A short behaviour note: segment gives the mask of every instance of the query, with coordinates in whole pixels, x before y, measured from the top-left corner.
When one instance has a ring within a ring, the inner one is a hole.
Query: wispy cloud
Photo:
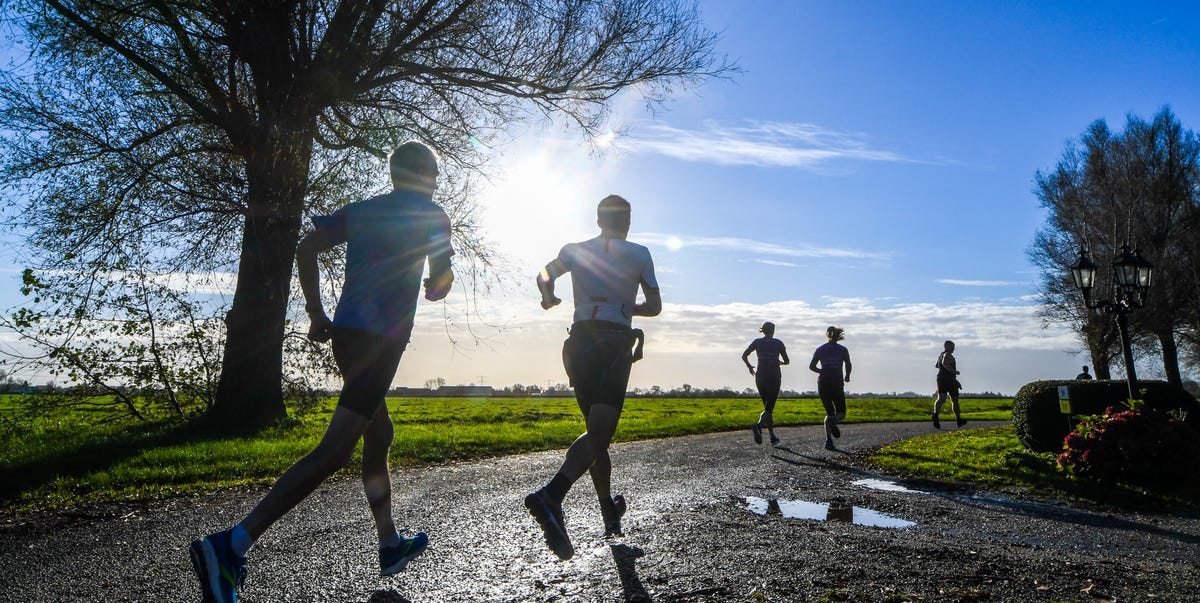
[[[999,287],[1027,285],[1030,283],[1017,281],[979,280],[953,279],[937,279],[935,282],[942,284],[973,287]]]
[[[809,246],[789,246],[743,238],[731,237],[695,237],[654,233],[636,233],[630,238],[644,244],[659,245],[676,250],[685,248],[730,251],[738,251],[760,255],[801,258],[845,259],[881,261],[892,259],[889,253],[873,252],[849,248]]]
[[[628,137],[615,144],[632,153],[656,153],[687,161],[714,163],[722,165],[746,165],[816,169],[825,168],[836,162],[924,163],[893,151],[874,148],[866,134],[831,130],[813,124],[751,121],[740,126],[711,122],[703,130],[690,130],[657,123],[636,126]]]

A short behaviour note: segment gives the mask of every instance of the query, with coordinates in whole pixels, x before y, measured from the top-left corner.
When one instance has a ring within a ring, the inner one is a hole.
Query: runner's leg
[[[335,410],[330,423],[321,441],[312,451],[288,468],[278,479],[267,494],[241,523],[254,541],[275,522],[302,501],[330,476],[348,462],[359,439],[367,428],[368,418],[339,405]]]
[[[391,499],[392,488],[388,463],[389,450],[394,438],[394,428],[386,404],[381,404],[368,425],[363,435],[362,464],[362,477],[366,498],[375,522],[380,542],[387,540],[398,533],[395,524],[392,510]]]

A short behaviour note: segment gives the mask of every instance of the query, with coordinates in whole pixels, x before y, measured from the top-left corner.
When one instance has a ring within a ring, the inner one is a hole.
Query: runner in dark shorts
[[[840,438],[840,429],[837,424],[846,416],[846,403],[844,385],[850,381],[852,366],[848,350],[838,342],[844,338],[844,330],[835,326],[829,326],[826,332],[827,342],[815,349],[809,369],[818,374],[817,390],[826,413],[824,421],[826,436],[825,449],[835,451],[834,438]]]
[[[936,379],[937,395],[934,404],[932,419],[933,427],[941,429],[939,417],[940,411],[948,396],[952,402],[952,408],[958,428],[963,426],[968,422],[961,418],[959,399],[961,385],[956,377],[959,373],[956,364],[956,359],[954,355],[955,345],[953,341],[947,340],[944,344],[944,350],[939,356],[934,366],[939,369]]]
[[[597,222],[602,234],[590,240],[564,246],[557,257],[538,276],[537,283],[545,310],[562,302],[553,293],[556,278],[571,273],[575,309],[574,321],[563,351],[564,365],[588,429],[571,445],[559,470],[544,487],[526,496],[524,504],[541,528],[547,545],[562,560],[572,557],[575,550],[565,530],[562,502],[571,486],[585,473],[590,473],[598,498],[606,537],[623,535],[620,521],[625,509],[624,497],[611,495],[611,462],[608,449],[620,418],[632,363],[641,357],[641,331],[630,328],[633,316],[653,317],[661,313],[661,299],[649,250],[626,240],[630,223],[630,206],[623,198],[613,195],[599,202]],[[644,303],[635,303],[639,287],[645,296]]]
[[[766,321],[759,329],[764,336],[751,342],[742,355],[742,359],[751,374],[755,377],[756,387],[763,403],[764,409],[758,420],[751,428],[754,441],[758,444],[762,444],[762,427],[767,428],[772,446],[778,446],[782,443],[773,430],[773,412],[781,386],[781,366],[790,363],[783,342],[774,338],[775,324]],[[758,362],[757,369],[748,362],[749,354],[756,353]]]
[[[332,339],[332,352],[345,381],[330,424],[317,447],[286,470],[254,509],[234,527],[193,541],[189,550],[205,602],[234,603],[246,571],[246,554],[255,540],[347,462],[362,439],[362,480],[379,538],[380,575],[392,575],[425,550],[429,539],[423,531],[409,538],[399,534],[392,513],[388,455],[395,431],[384,400],[411,334],[424,267],[428,259],[430,277],[424,282],[426,300],[443,300],[452,286],[450,224],[447,214],[432,201],[438,174],[437,157],[426,145],[412,141],[399,146],[388,159],[394,191],[344,206],[329,216],[313,217],[314,229],[300,241],[297,250],[297,270],[310,322],[308,338],[319,343]],[[333,321],[325,314],[320,294],[317,254],[346,243],[346,278]]]

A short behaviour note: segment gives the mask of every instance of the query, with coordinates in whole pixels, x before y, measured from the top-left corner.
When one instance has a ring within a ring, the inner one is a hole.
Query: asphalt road
[[[270,530],[251,551],[243,602],[314,601],[389,603],[436,601],[693,601],[856,600],[903,601],[1200,600],[1200,523],[1195,516],[1121,515],[1072,507],[1064,502],[1019,500],[968,491],[896,491],[860,480],[882,478],[859,470],[849,453],[932,430],[927,424],[844,425],[839,452],[824,451],[820,426],[782,429],[783,449],[753,445],[748,431],[619,444],[614,447],[614,487],[629,499],[624,538],[606,542],[589,479],[581,480],[566,499],[567,524],[578,551],[574,559],[561,563],[543,546],[539,531],[520,503],[524,495],[548,480],[562,459],[561,450],[394,473],[397,521],[430,534],[431,548],[399,576],[379,578],[372,524],[358,480],[340,479],[327,484]],[[231,525],[263,494],[257,489],[129,507],[97,509],[78,513],[5,519],[0,529],[0,601],[198,601],[200,594],[185,551],[191,538]],[[823,505],[856,509],[829,513]]]

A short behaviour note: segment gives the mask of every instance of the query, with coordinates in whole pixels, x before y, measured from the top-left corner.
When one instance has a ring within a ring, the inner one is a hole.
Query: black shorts
[[[355,328],[335,327],[332,331],[332,352],[344,381],[337,405],[370,419],[384,402],[407,342],[387,337]]]
[[[839,414],[845,415],[846,411],[846,402],[844,388],[844,381],[840,380],[818,380],[818,394],[821,399],[822,403],[827,415],[832,416]]]
[[[760,365],[755,374],[755,382],[761,398],[766,405],[771,406],[777,401],[781,386],[781,371],[778,365],[768,365],[764,367]]]
[[[592,405],[600,404],[622,409],[632,364],[633,330],[622,325],[605,321],[580,321],[572,325],[568,339],[564,342],[563,360],[570,384],[573,388],[581,411],[586,419]]]
[[[936,380],[938,392],[946,394],[955,397],[959,395],[961,386],[956,377],[953,375],[939,373]]]

